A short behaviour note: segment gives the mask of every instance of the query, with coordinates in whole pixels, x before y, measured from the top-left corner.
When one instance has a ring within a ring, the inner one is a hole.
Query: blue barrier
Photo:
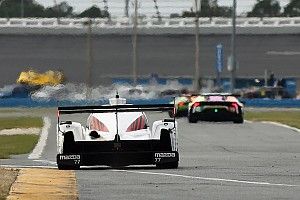
[[[47,101],[43,100],[44,101],[35,100],[28,98],[8,98],[4,99],[0,99],[0,107],[54,107],[58,106],[89,105],[101,105],[109,103],[106,99],[102,99],[95,101],[87,101],[83,100],[73,101],[59,101],[51,100]],[[300,99],[284,99],[280,100],[268,99],[243,99],[247,107],[255,107],[278,108],[300,108]],[[159,99],[130,99],[126,102],[133,104],[155,104],[168,103],[172,101],[172,98],[163,98]]]
[[[4,108],[11,107],[26,107],[30,108],[39,107],[47,107],[68,106],[74,106],[79,105],[77,106],[84,105],[99,105],[108,104],[108,100],[106,99],[102,99],[95,101],[91,100],[91,101],[82,100],[74,101],[69,101],[63,100],[65,101],[48,100],[50,101],[42,100],[34,100],[30,98],[7,98],[3,99],[0,99],[0,107]],[[135,104],[155,104],[168,103],[173,99],[171,98],[164,98],[162,99],[131,99],[127,100],[128,103]]]
[[[268,99],[245,99],[244,101],[246,105],[244,106],[249,107],[257,107],[274,108],[300,108],[300,99],[284,99],[280,100]]]

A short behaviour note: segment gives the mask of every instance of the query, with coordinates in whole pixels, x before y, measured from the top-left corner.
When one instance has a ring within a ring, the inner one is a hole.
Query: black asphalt
[[[65,74],[66,78],[71,82],[85,82],[86,78],[87,55],[86,46],[86,38],[83,36],[56,36],[36,35],[26,36],[0,35],[0,71],[1,75],[0,86],[8,84],[14,83],[21,71],[31,68],[41,71],[51,70],[62,70]],[[273,71],[277,77],[290,76],[295,76],[300,77],[300,35],[268,35],[254,36],[239,35],[237,38],[237,54],[239,65],[238,76],[263,76],[265,69]],[[161,36],[140,36],[138,39],[138,74],[143,75],[148,75],[152,73],[157,73],[161,75],[180,76],[193,76],[194,70],[194,36],[182,35],[173,36],[169,35]],[[102,83],[108,83],[104,76],[113,75],[131,75],[132,63],[132,42],[130,36],[110,35],[94,36],[92,41],[93,53],[92,81],[95,86]],[[225,58],[230,54],[230,36],[224,35],[208,35],[200,37],[200,72],[201,76],[214,76],[215,72],[215,48],[217,44],[222,43],[225,48]],[[277,55],[267,53],[271,51],[280,52],[291,52],[296,54]],[[228,76],[228,71],[224,69],[223,76]]]

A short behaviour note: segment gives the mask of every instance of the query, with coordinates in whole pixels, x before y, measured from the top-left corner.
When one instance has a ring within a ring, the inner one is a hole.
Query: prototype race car
[[[155,165],[159,168],[177,168],[179,159],[177,136],[177,122],[173,119],[166,119],[155,121],[150,129],[145,111],[167,111],[172,110],[174,105],[169,104],[151,105],[135,105],[125,104],[126,100],[118,97],[110,100],[110,105],[98,106],[62,107],[58,107],[57,142],[58,147],[57,162],[58,169],[77,169],[81,166],[104,165],[115,167],[134,165]],[[84,126],[77,122],[69,121],[60,121],[60,114],[74,114],[78,113],[91,113],[87,119],[87,126]]]
[[[234,96],[230,94],[214,93],[209,94],[203,94],[194,99],[194,101],[189,104],[188,121],[191,123],[195,123],[199,120],[212,121],[232,121],[235,123],[244,123],[243,113],[243,109],[244,105]]]
[[[174,104],[175,109],[171,111],[169,111],[169,116],[173,118],[174,117],[184,117],[188,116],[189,104],[189,103],[193,101],[194,98],[196,98],[196,95],[183,95],[185,96],[180,96],[175,98],[175,102],[173,101],[169,102],[172,104]],[[175,111],[175,116],[174,114]]]

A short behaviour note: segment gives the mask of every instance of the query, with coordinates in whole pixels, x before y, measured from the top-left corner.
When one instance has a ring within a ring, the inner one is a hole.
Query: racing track
[[[300,175],[299,171],[300,163],[300,134],[290,129],[262,123],[248,123],[242,124],[201,122],[197,124],[188,124],[185,119],[179,119],[180,149],[181,156],[179,169],[161,170],[151,167],[130,167],[115,170],[105,167],[85,168],[76,172],[79,193],[81,199],[182,199],[298,199],[300,195]],[[11,160],[1,160],[1,164],[36,165],[46,165],[53,167],[56,151],[55,134],[55,111],[49,113],[51,121],[47,143],[39,162],[30,160],[25,156],[19,156]],[[166,115],[159,113],[148,116],[151,121]],[[84,116],[74,116],[77,120],[84,121]]]

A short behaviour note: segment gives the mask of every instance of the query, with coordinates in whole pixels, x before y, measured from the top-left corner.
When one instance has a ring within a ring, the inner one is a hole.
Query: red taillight
[[[235,109],[235,111],[238,111],[238,104],[234,102],[235,103],[232,103],[230,107],[231,107]]]
[[[193,107],[199,107],[201,105],[200,102],[195,102],[193,105]]]
[[[236,103],[232,103],[231,106],[236,108],[237,106],[238,108],[238,104]]]
[[[180,102],[179,101],[178,106],[184,106],[186,104],[184,102]]]
[[[90,122],[90,128],[91,130],[95,130],[105,132],[109,132],[108,128],[101,122],[96,118],[94,117],[93,116]]]

